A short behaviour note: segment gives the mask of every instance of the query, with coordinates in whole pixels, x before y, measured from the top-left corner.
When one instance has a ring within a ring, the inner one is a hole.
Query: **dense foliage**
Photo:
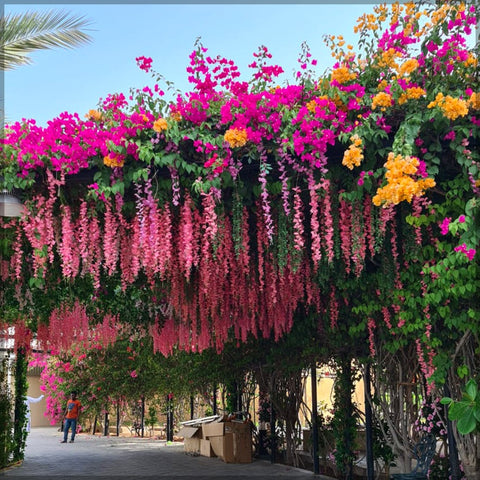
[[[11,412],[12,412],[13,400],[10,386],[8,383],[8,365],[7,358],[5,358],[0,365],[0,423],[5,426],[0,432],[0,468],[4,468],[11,462],[13,449],[15,443],[13,436],[13,424]]]

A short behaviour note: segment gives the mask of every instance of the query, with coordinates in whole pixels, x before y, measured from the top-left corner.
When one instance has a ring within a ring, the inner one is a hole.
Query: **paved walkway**
[[[23,464],[0,473],[0,479],[25,480],[57,480],[64,479],[68,480],[93,478],[97,480],[117,478],[124,479],[188,479],[204,480],[211,479],[228,479],[243,480],[276,478],[300,480],[333,480],[328,477],[315,475],[308,471],[257,459],[248,464],[226,464],[221,459],[187,455],[183,449],[183,443],[168,444],[164,441],[146,438],[112,437],[95,436],[84,434],[77,435],[74,444],[61,444],[62,434],[55,428],[34,428],[29,435]]]

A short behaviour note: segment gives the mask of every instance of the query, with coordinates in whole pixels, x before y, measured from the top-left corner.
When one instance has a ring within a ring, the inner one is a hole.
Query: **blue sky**
[[[293,73],[298,67],[298,59],[302,42],[307,41],[313,57],[318,60],[317,70],[319,75],[334,63],[323,41],[323,35],[343,35],[348,43],[356,43],[353,27],[361,14],[372,9],[372,4],[333,4],[287,4],[55,4],[4,5],[5,14],[23,12],[30,10],[65,10],[75,15],[84,16],[91,21],[92,43],[72,50],[54,49],[32,53],[33,64],[5,72],[5,111],[7,123],[31,117],[42,125],[62,112],[78,113],[82,117],[90,109],[96,107],[100,98],[104,98],[110,93],[129,92],[130,87],[139,88],[154,84],[153,78],[136,67],[135,57],[144,56],[153,58],[153,68],[183,92],[190,90],[185,69],[198,36],[211,56],[221,55],[233,60],[248,80],[250,73],[248,66],[260,45],[266,45],[274,57],[272,61],[285,69],[285,78],[293,82]]]

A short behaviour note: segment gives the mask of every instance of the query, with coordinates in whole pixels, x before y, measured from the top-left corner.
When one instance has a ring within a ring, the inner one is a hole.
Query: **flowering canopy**
[[[327,37],[335,62],[329,76],[319,78],[314,72],[316,62],[304,45],[296,84],[281,86],[274,84],[282,69],[272,64],[267,47],[260,47],[250,67],[254,72],[251,82],[243,81],[232,60],[210,57],[200,43],[192,53],[187,71],[193,90],[167,104],[160,86],[133,91],[128,99],[122,94],[109,95],[97,110],[91,110],[84,119],[65,112],[42,128],[30,119],[7,126],[3,140],[2,167],[4,187],[19,189],[27,207],[21,220],[1,221],[10,236],[12,249],[2,264],[2,279],[11,285],[16,308],[46,322],[60,302],[86,301],[98,322],[106,313],[132,315],[131,321],[147,324],[156,350],[168,355],[175,346],[196,352],[212,346],[220,350],[228,339],[246,340],[249,335],[278,338],[290,329],[300,305],[317,314],[322,328],[337,329],[359,312],[361,331],[375,353],[375,329],[384,324],[397,339],[412,311],[405,297],[417,288],[418,281],[406,283],[409,273],[436,267],[445,258],[462,268],[476,267],[477,221],[479,186],[480,88],[478,74],[478,49],[468,47],[466,40],[480,16],[475,5],[447,4],[437,8],[409,4],[378,7],[358,20],[359,45],[364,50],[357,54],[339,37]],[[417,327],[425,341],[429,340],[430,306],[443,300],[426,299],[434,283],[425,283],[421,293],[424,315]],[[425,372],[431,372],[432,350],[418,351]],[[138,66],[158,80],[149,58],[138,57]],[[371,287],[360,294],[364,304],[376,305],[363,311],[355,300],[362,283]],[[37,289],[52,295],[52,305],[35,295]],[[465,219],[445,225],[445,217]],[[453,241],[438,237],[450,231]]]

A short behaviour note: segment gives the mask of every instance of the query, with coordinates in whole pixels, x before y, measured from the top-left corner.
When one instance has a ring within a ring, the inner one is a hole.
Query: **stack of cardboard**
[[[221,458],[227,463],[250,463],[252,460],[252,447],[251,428],[248,423],[238,422],[233,421],[231,422],[216,422],[204,425],[202,428],[202,434],[203,438],[209,441],[215,455]]]
[[[181,423],[182,427],[178,433],[179,436],[184,438],[184,450],[188,453],[201,454],[206,456],[214,456],[213,451],[211,455],[207,455],[207,451],[211,449],[207,449],[205,444],[202,450],[202,425],[207,423],[220,421],[223,418],[218,415],[213,416],[205,417],[187,421]]]
[[[252,462],[252,445],[251,428],[250,424],[236,421],[224,421],[221,418],[216,421],[202,422],[190,425],[184,425],[178,434],[184,437],[184,446],[185,452],[198,454],[209,457],[217,456],[227,463],[248,463]]]

